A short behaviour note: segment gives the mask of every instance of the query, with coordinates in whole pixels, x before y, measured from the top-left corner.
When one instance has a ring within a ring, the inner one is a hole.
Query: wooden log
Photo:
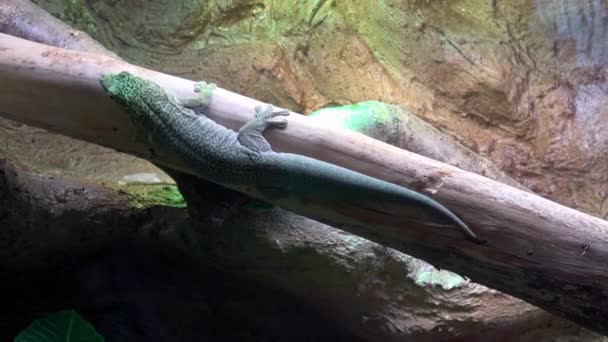
[[[339,165],[429,194],[455,212],[489,243],[483,246],[471,243],[452,227],[440,225],[431,217],[419,217],[403,208],[387,208],[392,211],[390,216],[352,210],[335,203],[335,208],[348,211],[356,225],[345,225],[341,228],[426,260],[438,267],[450,269],[475,281],[522,299],[604,333],[608,330],[608,222],[563,206],[540,197],[459,169],[391,146],[351,131],[324,128],[322,123],[294,114],[289,119],[289,129],[269,132],[267,136],[275,150],[302,154]],[[51,47],[0,34],[0,111],[7,117],[144,157],[184,171],[189,169],[162,150],[152,157],[145,146],[134,142],[132,126],[123,110],[108,98],[97,82],[102,74],[126,70],[152,80],[181,96],[191,95],[192,82],[141,68],[107,57]],[[258,101],[218,88],[210,105],[209,116],[220,124],[236,129],[251,118]]]

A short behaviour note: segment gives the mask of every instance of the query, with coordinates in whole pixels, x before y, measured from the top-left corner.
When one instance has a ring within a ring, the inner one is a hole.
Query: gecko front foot
[[[213,83],[208,83],[204,81],[199,81],[194,84],[194,91],[198,93],[199,93],[198,99],[200,102],[200,106],[203,107],[207,105],[209,103],[213,93],[217,86]]]
[[[284,118],[279,118],[279,116],[286,116],[290,115],[288,110],[282,110],[273,112],[274,108],[272,105],[268,105],[264,106],[259,105],[255,107],[255,115],[256,119],[261,120],[269,126],[275,128],[283,129],[287,127],[288,121]]]
[[[212,83],[209,84],[203,81],[199,81],[194,84],[194,92],[199,93],[199,95],[195,97],[189,98],[183,98],[179,99],[181,104],[185,107],[194,110],[197,114],[201,114],[203,109],[208,106],[212,96],[213,92],[216,88],[216,85]]]

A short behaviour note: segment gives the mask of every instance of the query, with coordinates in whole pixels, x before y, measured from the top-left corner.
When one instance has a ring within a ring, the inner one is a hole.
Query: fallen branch
[[[29,0],[2,0],[0,3],[0,33],[4,33],[23,38],[28,40],[73,50],[86,51],[101,54],[118,58],[118,56],[104,47],[84,32],[73,28],[39,7],[33,2]]]
[[[608,332],[608,222],[563,206],[540,197],[456,168],[391,146],[347,130],[325,129],[321,124],[302,116],[291,115],[288,130],[269,132],[267,136],[275,150],[301,154],[320,159],[429,194],[455,212],[489,243],[482,247],[463,239],[457,230],[435,224],[432,217],[420,218],[402,208],[394,210],[389,223],[383,215],[352,213],[354,220],[365,219],[365,225],[355,229],[348,225],[342,228],[469,277],[475,281],[515,296],[605,333]],[[191,95],[192,82],[141,68],[107,57],[55,48],[0,34],[0,110],[11,118],[144,157],[187,172],[187,168],[161,150],[151,157],[146,146],[132,141],[133,131],[126,114],[106,96],[98,82],[101,74],[126,70],[152,80],[181,96]],[[252,117],[257,101],[219,88],[215,93],[209,109],[209,116],[221,124],[236,129]]]

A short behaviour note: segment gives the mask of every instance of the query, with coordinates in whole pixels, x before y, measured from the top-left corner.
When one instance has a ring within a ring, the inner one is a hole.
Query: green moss
[[[390,121],[394,118],[395,114],[391,107],[381,102],[375,101],[368,101],[354,104],[336,107],[323,108],[310,114],[309,116],[323,121],[323,123],[333,127],[347,128],[359,132],[363,132],[375,127],[380,123],[385,123]]]
[[[34,2],[45,9],[58,18],[63,21],[86,32],[88,34],[97,39],[97,29],[96,22],[90,12],[86,1],[78,0],[35,0]]]
[[[454,273],[444,270],[436,270],[433,266],[429,265],[425,265],[419,268],[413,275],[414,280],[417,285],[422,287],[439,285],[445,290],[450,290],[461,286],[467,282],[466,279]]]
[[[130,183],[121,187],[120,191],[128,195],[132,205],[138,208],[142,208],[154,206],[167,206],[171,207],[184,208],[187,206],[185,201],[175,184],[154,184]]]

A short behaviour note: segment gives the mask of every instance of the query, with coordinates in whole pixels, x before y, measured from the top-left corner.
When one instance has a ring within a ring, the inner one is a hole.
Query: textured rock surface
[[[159,169],[146,161],[129,155],[119,153],[106,148],[52,133],[42,129],[28,126],[9,120],[0,118],[0,156],[8,159],[14,164],[19,165],[30,170],[46,174],[70,176],[88,180],[115,188],[119,188],[123,185],[136,182],[147,183],[174,183],[171,179]]]

